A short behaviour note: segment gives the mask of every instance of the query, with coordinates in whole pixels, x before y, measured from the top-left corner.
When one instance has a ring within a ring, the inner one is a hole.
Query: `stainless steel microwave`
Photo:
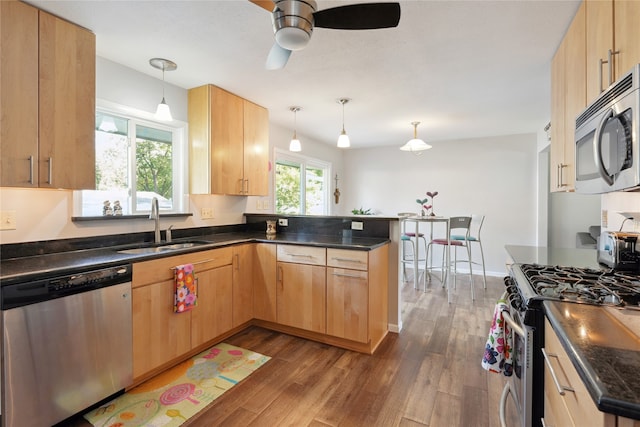
[[[640,64],[638,64],[605,91],[576,118],[575,143],[575,191],[581,193],[594,194],[621,191],[638,190],[640,186],[640,129]]]

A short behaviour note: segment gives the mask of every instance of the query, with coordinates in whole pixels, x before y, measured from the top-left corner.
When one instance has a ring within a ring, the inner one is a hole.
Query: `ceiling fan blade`
[[[397,27],[400,17],[400,7],[399,3],[365,3],[340,6],[319,11],[313,13],[315,27],[350,30],[360,30],[386,28]]]
[[[284,68],[290,56],[292,51],[282,47],[275,42],[269,53],[266,63],[266,69],[271,70],[275,70]]]
[[[275,3],[271,0],[248,0],[252,3],[268,11],[269,12],[273,12],[273,11],[275,7]]]

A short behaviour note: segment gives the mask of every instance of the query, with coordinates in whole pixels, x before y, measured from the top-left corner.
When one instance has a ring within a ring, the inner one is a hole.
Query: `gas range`
[[[640,310],[640,275],[630,272],[615,271],[611,269],[599,270],[588,268],[584,268],[530,264],[518,264],[512,266],[511,274],[514,280],[513,286],[517,287],[521,300],[514,303],[514,307],[522,311],[526,307],[538,304],[536,301],[549,300],[621,307]]]

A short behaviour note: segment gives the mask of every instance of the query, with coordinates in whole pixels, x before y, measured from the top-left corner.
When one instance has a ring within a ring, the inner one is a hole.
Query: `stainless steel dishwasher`
[[[64,420],[102,400],[121,391],[132,382],[132,340],[131,265],[112,267],[17,283],[3,284],[1,305],[3,325],[2,398],[2,425],[8,427],[49,426]]]

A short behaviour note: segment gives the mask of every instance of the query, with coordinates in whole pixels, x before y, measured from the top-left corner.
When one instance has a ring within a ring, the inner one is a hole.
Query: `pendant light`
[[[350,101],[350,99],[346,98],[342,98],[337,101],[337,102],[341,104],[342,104],[342,130],[337,142],[337,147],[342,148],[346,148],[350,147],[350,141],[349,137],[346,133],[344,125],[344,105]]]
[[[301,150],[301,144],[297,137],[296,131],[297,119],[297,112],[301,110],[302,108],[297,106],[293,106],[289,108],[294,114],[294,129],[293,136],[290,142],[289,149],[289,151],[296,152],[300,152]]]
[[[422,140],[417,138],[417,126],[421,123],[416,121],[411,123],[414,127],[414,137],[401,147],[400,146],[400,150],[404,151],[408,151],[412,152],[417,155],[420,155],[422,151],[432,148],[432,146],[426,143]]]
[[[168,105],[165,100],[164,89],[165,91],[165,82],[164,75],[165,71],[172,71],[177,69],[177,64],[170,60],[161,58],[152,58],[149,62],[152,67],[162,70],[163,92],[162,101],[158,104],[156,112],[154,117],[158,120],[163,121],[172,121],[173,119]]]

